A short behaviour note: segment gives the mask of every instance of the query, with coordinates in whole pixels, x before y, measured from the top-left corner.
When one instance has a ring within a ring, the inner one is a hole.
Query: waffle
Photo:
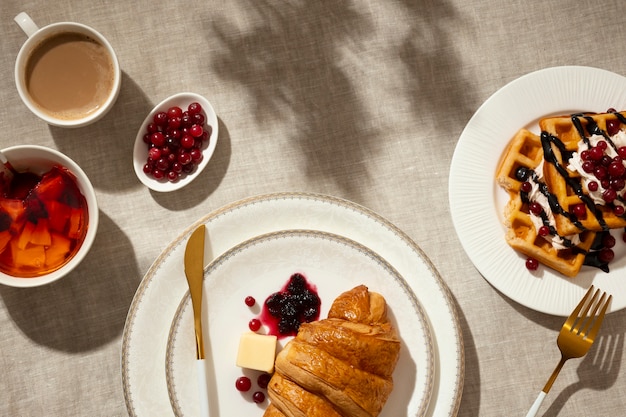
[[[544,167],[545,181],[551,191],[556,197],[561,209],[560,213],[555,213],[556,228],[560,235],[576,234],[586,230],[599,231],[626,227],[626,217],[614,213],[614,204],[603,201],[599,203],[592,200],[579,174],[568,169],[568,160],[571,154],[577,151],[579,142],[587,139],[596,133],[608,138],[607,127],[607,121],[615,121],[619,119],[614,113],[603,113],[601,114],[582,114],[567,116],[552,117],[541,119],[539,123],[542,133],[542,140],[549,144],[552,150],[552,155],[547,155]],[[579,210],[584,210],[585,214],[573,215],[576,205]],[[618,194],[624,195],[623,188]],[[623,111],[622,116],[626,115]]]
[[[541,141],[539,136],[525,129],[520,129],[511,140],[501,159],[496,172],[496,182],[503,188],[510,193],[519,193],[522,182],[516,177],[516,173],[520,167],[531,169],[535,169],[541,162],[543,158],[543,153]]]
[[[587,231],[579,235],[580,243],[573,247],[564,249],[558,249],[550,242],[539,235],[529,213],[529,204],[522,199],[521,187],[524,180],[519,178],[517,174],[520,170],[534,171],[542,168],[543,156],[543,147],[539,136],[525,129],[520,129],[510,141],[499,163],[496,173],[496,182],[510,194],[510,200],[504,210],[506,231],[505,240],[512,248],[569,277],[577,275],[595,239],[595,233]]]
[[[581,241],[578,245],[572,248],[558,250],[553,245],[538,234],[528,212],[528,205],[522,202],[520,194],[513,194],[505,209],[505,223],[507,230],[505,237],[506,241],[512,248],[569,277],[576,276],[585,261],[586,255],[595,240],[595,232],[586,231],[578,235]]]

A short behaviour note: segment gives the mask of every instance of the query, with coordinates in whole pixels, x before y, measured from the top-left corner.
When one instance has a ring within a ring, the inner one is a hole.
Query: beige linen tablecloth
[[[385,1],[118,1],[88,0],[28,1],[3,0],[0,49],[0,149],[15,144],[38,144],[58,149],[74,159],[92,179],[100,205],[100,224],[92,251],[73,273],[53,285],[30,289],[0,288],[0,416],[127,416],[121,381],[121,338],[129,306],[142,277],[164,248],[194,221],[225,204],[257,194],[287,191],[312,192],[342,197],[372,209],[400,228],[425,251],[449,287],[457,306],[465,350],[465,378],[458,416],[524,416],[559,358],[555,340],[563,319],[532,311],[497,292],[476,270],[455,235],[448,203],[448,177],[451,160],[460,133],[476,109],[495,91],[520,76],[543,68],[565,65],[593,66],[626,75],[623,44],[626,39],[626,3],[620,0],[507,2],[493,0]],[[117,52],[123,72],[122,90],[116,105],[104,119],[89,127],[73,130],[50,127],[31,114],[18,98],[13,76],[15,56],[26,37],[12,18],[24,10],[40,25],[72,19],[92,26],[105,35]],[[131,156],[134,137],[145,115],[163,98],[180,91],[194,91],[209,98],[219,117],[219,141],[212,161],[196,181],[182,191],[166,194],[152,193],[135,178]],[[626,377],[622,374],[626,312],[611,313],[601,332],[614,347],[604,359],[594,355],[567,364],[548,396],[539,416],[623,416],[626,412]]]

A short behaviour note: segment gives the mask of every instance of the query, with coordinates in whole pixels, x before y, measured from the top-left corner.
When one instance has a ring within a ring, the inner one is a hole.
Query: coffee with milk
[[[104,105],[114,87],[115,75],[113,59],[105,46],[87,35],[73,32],[62,32],[45,39],[32,50],[26,65],[26,89],[32,100],[42,111],[55,118],[69,120],[83,118],[95,112]]]

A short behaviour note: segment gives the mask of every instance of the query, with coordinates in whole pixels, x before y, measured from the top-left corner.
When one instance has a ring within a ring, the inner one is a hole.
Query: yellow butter
[[[269,373],[273,373],[276,351],[277,337],[272,335],[263,335],[251,332],[241,334],[236,363],[239,367],[262,371]]]

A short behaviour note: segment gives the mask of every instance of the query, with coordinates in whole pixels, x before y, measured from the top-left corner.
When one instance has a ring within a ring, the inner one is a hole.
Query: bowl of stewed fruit
[[[133,153],[134,170],[139,180],[147,187],[158,192],[168,192],[177,190],[191,183],[206,167],[215,150],[218,134],[218,122],[216,114],[210,102],[199,94],[187,92],[176,94],[165,99],[154,107],[144,120],[136,136]]]
[[[54,149],[36,145],[18,145],[1,150],[0,168],[0,284],[16,287],[34,287],[51,283],[67,275],[85,258],[93,243],[98,226],[98,206],[94,189],[89,179],[82,169],[69,157]]]

